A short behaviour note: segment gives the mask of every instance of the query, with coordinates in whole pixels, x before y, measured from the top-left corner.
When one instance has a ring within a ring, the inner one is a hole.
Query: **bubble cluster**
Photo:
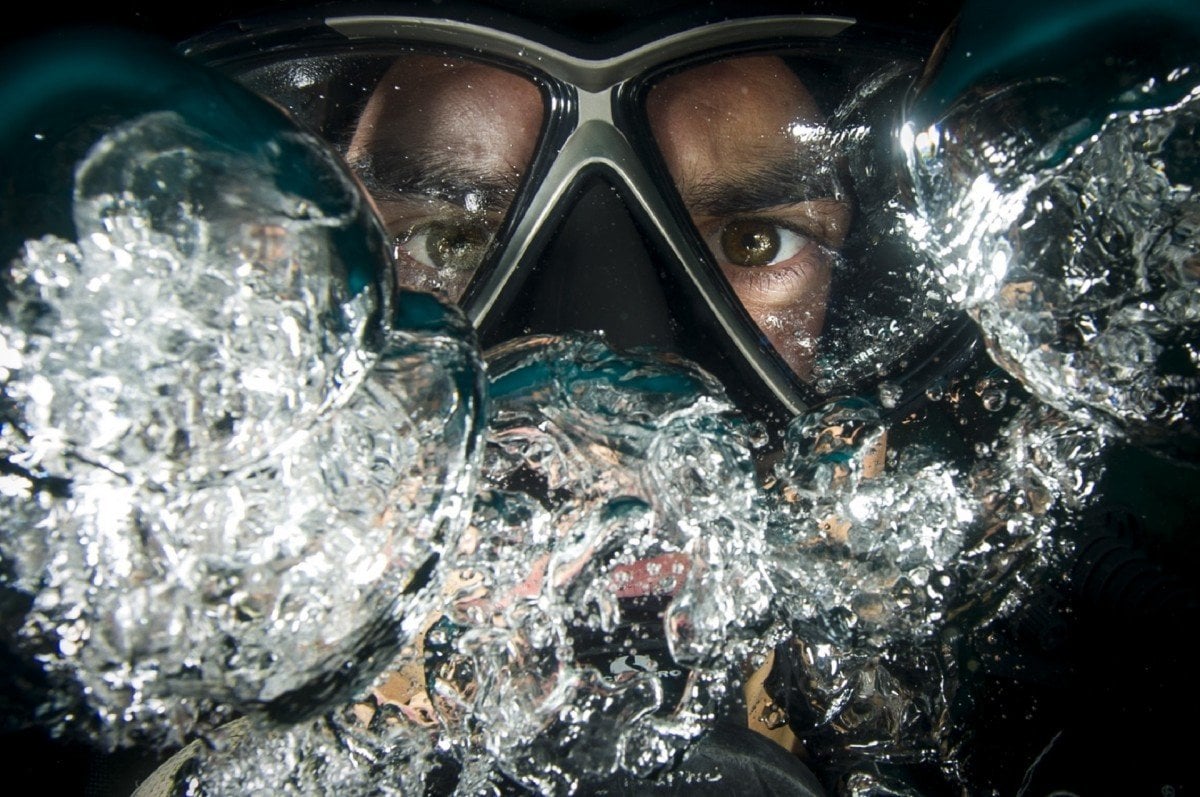
[[[1099,477],[1106,438],[1035,401],[1014,412],[997,438],[969,467],[956,467],[930,448],[912,447],[892,457],[884,456],[889,429],[871,403],[848,400],[793,422],[785,458],[775,465],[772,493],[779,502],[771,520],[776,603],[791,634],[786,648],[793,668],[785,703],[791,725],[829,770],[879,787],[898,788],[903,784],[872,776],[880,764],[931,762],[951,771],[958,757],[951,751],[961,732],[953,723],[952,706],[959,683],[953,664],[958,636],[1013,610],[1029,597],[1029,585],[1058,572],[1070,551],[1056,531],[1090,504]]]
[[[491,419],[486,437],[481,484],[468,528],[443,559],[426,594],[421,631],[353,708],[324,721],[354,725],[346,738],[334,733],[315,749],[331,771],[312,780],[310,793],[325,793],[332,783],[352,794],[391,789],[397,781],[364,760],[357,747],[365,743],[387,759],[414,758],[394,777],[464,794],[518,788],[541,794],[567,794],[602,783],[670,780],[697,741],[737,702],[742,668],[760,651],[770,600],[764,532],[750,442],[754,430],[737,416],[712,378],[682,361],[618,354],[596,338],[555,337],[517,341],[489,355]],[[259,758],[266,745],[296,749],[313,730],[272,734],[258,744],[200,758],[199,794],[232,794],[263,777]]]
[[[466,755],[487,750],[494,768],[541,793],[566,793],[580,783],[622,772],[646,778],[668,769],[712,722],[728,695],[730,673],[766,610],[768,598],[762,564],[762,517],[755,506],[754,470],[745,425],[737,419],[716,383],[692,366],[665,360],[618,355],[597,339],[526,339],[490,355],[492,415],[483,470],[489,490],[482,494],[472,520],[471,541],[447,559],[461,577],[440,630],[455,638],[445,640],[445,658],[435,667],[435,688],[444,682],[446,736]]]
[[[1103,427],[1168,456],[1194,461],[1198,439],[1196,420],[1200,392],[1197,264],[1200,260],[1195,182],[1200,101],[1197,64],[1169,62],[1144,54],[1127,60],[1115,55],[1085,81],[1077,65],[1054,74],[1023,76],[965,93],[931,124],[909,122],[901,135],[916,208],[908,223],[915,240],[939,261],[944,291],[978,321],[993,358],[1041,399],[1082,422]]]

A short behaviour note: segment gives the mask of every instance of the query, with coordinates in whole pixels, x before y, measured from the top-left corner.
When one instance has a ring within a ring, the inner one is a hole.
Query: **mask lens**
[[[798,49],[734,55],[678,68],[655,78],[645,93],[645,113],[654,144],[700,238],[749,316],[791,371],[819,395],[859,390],[909,366],[907,360],[953,313],[933,285],[933,271],[913,249],[897,207],[898,187],[892,135],[899,103],[919,64],[872,53],[830,52]]]
[[[851,222],[852,210],[838,174],[837,158],[821,135],[825,118],[811,94],[780,57],[746,56],[712,62],[668,76],[652,87],[647,99],[647,112],[652,132],[697,231],[747,311],[789,366],[802,378],[809,378],[825,316],[832,268]]]
[[[487,257],[532,161],[545,119],[543,91],[531,77],[485,62],[451,56],[397,51],[389,53],[356,51],[299,59],[248,70],[238,77],[252,89],[279,102],[338,148],[371,195],[392,241],[399,285],[406,288],[433,293],[450,302],[458,301]]]

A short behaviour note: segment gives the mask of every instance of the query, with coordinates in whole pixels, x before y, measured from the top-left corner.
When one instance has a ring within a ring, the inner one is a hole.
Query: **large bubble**
[[[356,184],[327,148],[248,93],[144,42],[85,39],[77,47],[16,62],[2,139],[6,162],[3,242],[14,247],[4,272],[0,334],[2,563],[7,652],[22,668],[3,696],[10,721],[42,724],[56,734],[81,736],[105,746],[177,743],[238,713],[290,723],[344,701],[377,674],[400,646],[411,593],[463,522],[475,475],[483,373],[468,326],[458,313],[422,295],[394,294],[382,231]]]
[[[1195,192],[1200,122],[1200,19],[1187,4],[1100,4],[1027,10],[993,31],[988,2],[971,5],[921,86],[902,136],[916,209],[910,225],[919,243],[940,262],[943,290],[978,320],[993,357],[1041,399],[1081,421],[1102,426],[1166,455],[1194,462],[1200,450],[1200,282],[1200,201]]]

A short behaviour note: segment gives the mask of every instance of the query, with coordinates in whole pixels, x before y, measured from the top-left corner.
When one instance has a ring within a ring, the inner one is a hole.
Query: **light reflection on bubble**
[[[728,668],[737,660],[768,603],[761,565],[761,519],[754,508],[754,473],[746,435],[716,385],[699,371],[662,361],[619,358],[598,340],[529,339],[490,357],[493,412],[483,470],[493,487],[477,506],[473,526],[475,546],[458,551],[446,564],[471,570],[473,578],[453,612],[455,672],[471,671],[475,683],[454,683],[453,709],[443,719],[446,737],[468,764],[482,748],[494,757],[483,767],[465,769],[464,779],[485,782],[497,769],[543,794],[563,793],[582,781],[605,778],[617,770],[643,777],[668,768],[711,723],[728,696]]]
[[[449,766],[459,793],[488,793],[508,781],[542,794],[563,794],[599,782],[674,776],[671,770],[737,697],[741,666],[757,652],[770,604],[763,517],[749,442],[756,430],[736,417],[715,381],[689,365],[653,358],[625,358],[590,338],[536,338],[513,344],[489,357],[492,413],[483,465],[484,485],[460,543],[448,552],[426,597],[423,632],[356,707],[360,734],[396,756],[424,753],[419,767]],[[204,758],[197,781],[204,794],[235,794],[240,786],[260,782],[260,745]],[[322,761],[346,760],[320,782],[368,794],[377,770],[352,767],[352,749],[321,752]],[[386,707],[390,721],[406,728],[390,739],[374,717]],[[401,749],[412,733],[436,745],[436,752],[417,744]],[[292,749],[298,743],[288,735],[273,743]]]

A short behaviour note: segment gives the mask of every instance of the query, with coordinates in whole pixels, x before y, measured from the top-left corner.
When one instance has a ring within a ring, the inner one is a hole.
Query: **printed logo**
[[[613,660],[610,664],[610,673],[616,675],[628,672],[656,672],[658,668],[657,662],[647,656],[638,654],[629,654]]]

